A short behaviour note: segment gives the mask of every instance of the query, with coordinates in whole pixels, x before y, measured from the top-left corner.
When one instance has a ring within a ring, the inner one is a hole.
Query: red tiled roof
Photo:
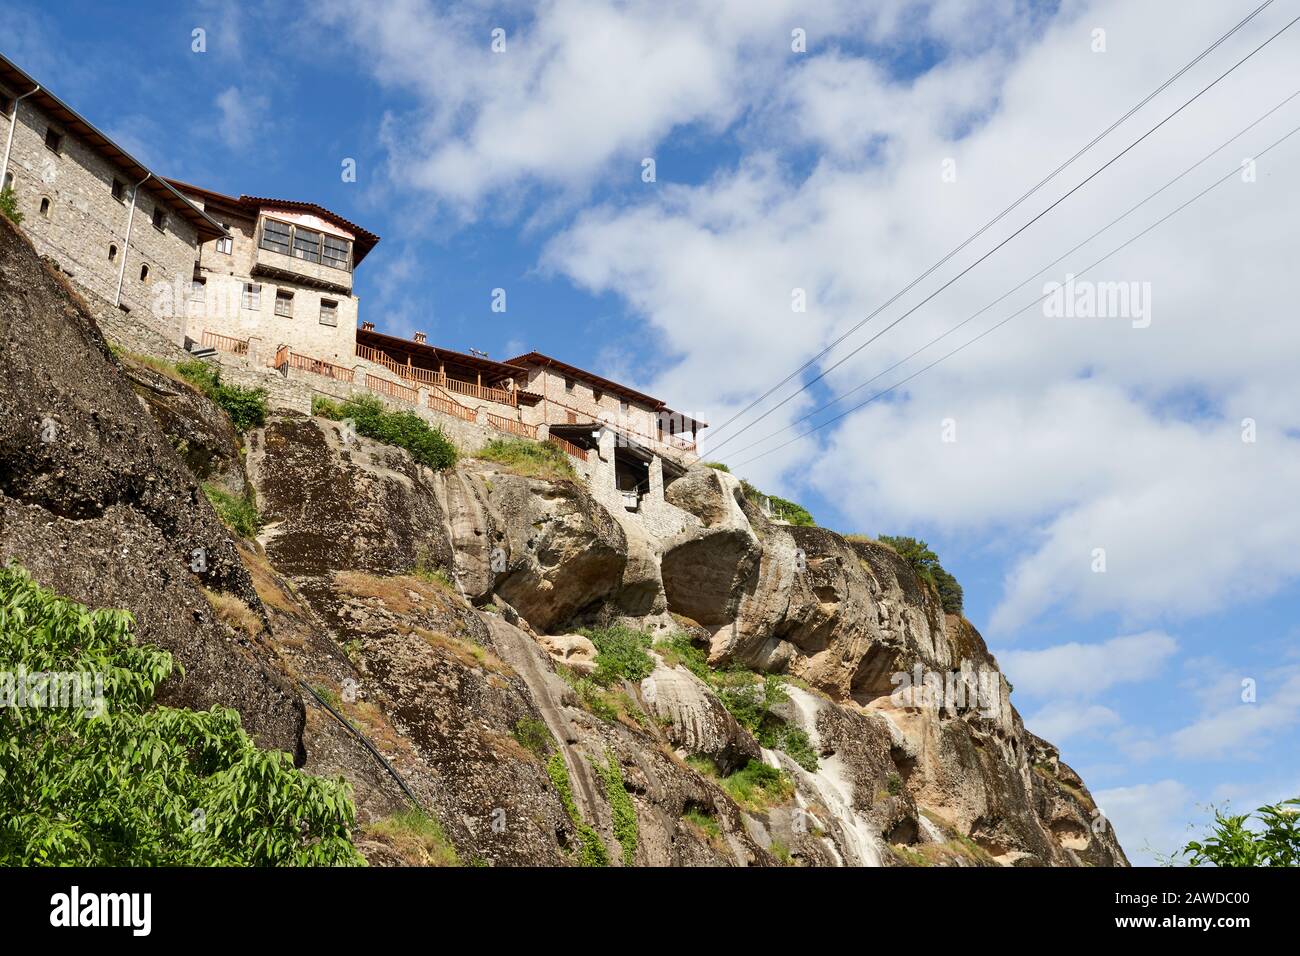
[[[340,215],[315,203],[285,199],[244,195],[233,197],[177,180],[166,180],[175,188],[244,209],[255,215],[261,208],[269,206],[311,213],[334,223],[355,235],[353,261],[354,267],[360,263],[374,246],[380,241],[380,237]]]

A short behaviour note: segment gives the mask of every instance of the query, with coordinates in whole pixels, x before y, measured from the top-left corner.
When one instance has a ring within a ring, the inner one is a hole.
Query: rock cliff
[[[111,353],[90,311],[11,228],[0,228],[0,559],[23,561],[39,580],[91,605],[127,607],[138,616],[140,637],[173,650],[186,671],[168,690],[170,703],[234,706],[262,745],[290,750],[308,772],[347,778],[358,804],[358,844],[374,864],[414,862],[377,835],[372,825],[415,802],[435,816],[462,863],[660,865],[1123,865],[1123,851],[1083,784],[1052,746],[1025,730],[994,659],[969,621],[944,613],[935,593],[888,547],[818,529],[774,525],[747,502],[732,476],[699,466],[665,490],[686,529],[666,539],[601,505],[578,482],[530,477],[472,458],[438,473],[333,421],[285,414],[239,439],[215,406],[173,379]],[[199,480],[254,492],[264,524],[256,542],[237,540],[209,507]],[[646,634],[646,668],[609,677],[593,638]]]

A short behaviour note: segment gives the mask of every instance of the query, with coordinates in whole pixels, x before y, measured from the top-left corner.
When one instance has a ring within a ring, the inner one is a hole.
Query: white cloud
[[[214,101],[218,111],[217,132],[227,147],[233,150],[240,150],[251,144],[264,120],[270,104],[269,97],[261,93],[252,92],[232,85],[220,92]]]
[[[1002,668],[1014,683],[1018,692],[1039,699],[1053,698],[1088,699],[1117,684],[1148,680],[1158,675],[1177,648],[1176,640],[1163,632],[1152,631],[1139,634],[1118,637],[1095,644],[1068,643],[1039,650],[1005,650],[998,653]]]
[[[1082,705],[1068,700],[1050,704],[1024,718],[1026,726],[1038,736],[1051,741],[1059,746],[1067,739],[1083,736],[1093,736],[1121,724],[1121,718],[1113,709],[1100,705]]]
[[[1192,794],[1184,784],[1171,778],[1152,783],[1095,791],[1093,795],[1099,809],[1111,823],[1131,862],[1140,865],[1154,865],[1161,862],[1161,856],[1168,856],[1192,838],[1189,826],[1193,814]]]
[[[1280,735],[1291,730],[1300,720],[1300,672],[1293,670],[1274,673],[1270,679],[1260,681],[1255,702],[1243,701],[1239,694],[1197,720],[1175,732],[1171,738],[1174,751],[1180,757],[1202,759],[1226,758],[1241,759],[1257,754]]]

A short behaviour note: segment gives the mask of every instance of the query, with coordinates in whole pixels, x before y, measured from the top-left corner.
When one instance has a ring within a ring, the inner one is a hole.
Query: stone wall
[[[40,254],[52,258],[66,274],[111,302],[115,298],[120,268],[126,260],[121,299],[131,310],[149,309],[161,287],[170,286],[179,276],[186,284],[193,267],[196,230],[155,195],[164,187],[147,184],[139,190],[128,247],[126,236],[132,190],[136,183],[40,110],[30,99],[19,102],[9,165],[19,209],[24,215],[22,228]],[[58,153],[45,146],[46,131],[52,126],[63,138]],[[151,224],[155,207],[162,207],[166,217],[162,230]],[[0,115],[0,143],[9,136],[10,118]],[[179,341],[179,322],[160,330]],[[113,197],[114,179],[122,183],[122,200]],[[46,214],[41,212],[42,200],[50,200]]]

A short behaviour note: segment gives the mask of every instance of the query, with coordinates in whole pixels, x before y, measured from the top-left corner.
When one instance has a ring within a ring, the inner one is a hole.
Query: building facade
[[[149,309],[157,284],[189,279],[198,243],[221,237],[223,229],[161,178],[141,164],[9,60],[0,55],[0,168],[4,186],[13,190],[24,230],[40,254],[49,257],[69,276],[104,299],[129,311]]]

